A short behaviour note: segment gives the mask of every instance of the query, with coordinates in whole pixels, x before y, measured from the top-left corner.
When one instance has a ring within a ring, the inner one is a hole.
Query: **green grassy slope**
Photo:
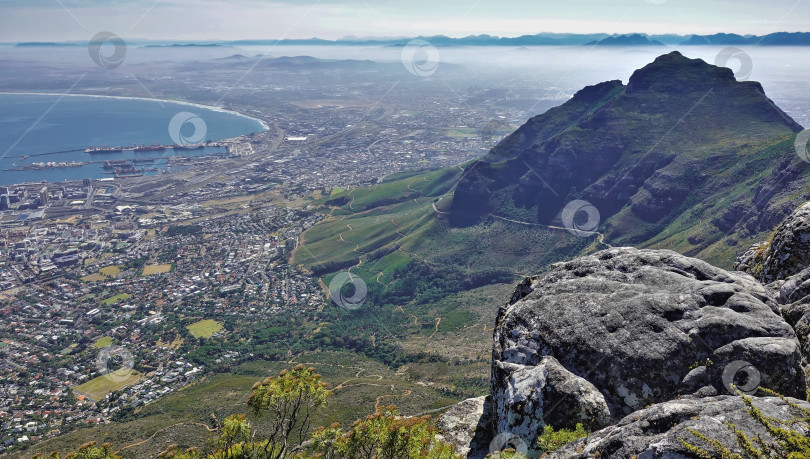
[[[447,268],[454,267],[471,276],[483,271],[498,271],[501,282],[510,282],[523,275],[535,273],[539,267],[573,256],[594,245],[593,238],[578,238],[563,230],[539,225],[532,226],[496,219],[491,219],[474,226],[460,228],[451,226],[446,220],[447,203],[452,200],[452,188],[462,176],[462,169],[457,167],[423,173],[365,188],[356,189],[316,202],[329,217],[303,234],[301,247],[295,251],[294,262],[321,275],[327,285],[335,273],[348,270],[381,291],[381,298],[386,302],[388,287],[409,274],[401,272],[415,263]],[[409,199],[402,200],[403,192]]]

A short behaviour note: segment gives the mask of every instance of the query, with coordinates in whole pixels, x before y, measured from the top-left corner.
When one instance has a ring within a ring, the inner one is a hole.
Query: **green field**
[[[113,344],[113,338],[106,336],[97,340],[94,344],[95,348],[101,349],[108,346]]]
[[[100,304],[105,305],[110,305],[118,303],[125,301],[131,297],[131,295],[126,293],[122,293],[106,299],[101,301]]]
[[[121,274],[122,270],[117,266],[109,266],[99,269],[99,273],[105,276],[110,277],[115,277]]]
[[[122,388],[136,384],[142,378],[141,374],[135,371],[131,371],[128,375],[124,374],[121,378],[106,376],[101,376],[73,388],[74,393],[84,395],[96,401],[104,399],[110,392],[122,389]]]
[[[144,267],[142,272],[142,276],[150,276],[150,275],[166,273],[171,272],[172,268],[172,264],[163,264],[161,265],[152,265]]]
[[[87,276],[82,277],[81,280],[85,282],[100,282],[106,280],[107,278],[101,274],[97,273],[94,273]]]
[[[190,333],[196,338],[209,338],[223,329],[222,323],[210,319],[197,322],[188,326],[187,327]]]

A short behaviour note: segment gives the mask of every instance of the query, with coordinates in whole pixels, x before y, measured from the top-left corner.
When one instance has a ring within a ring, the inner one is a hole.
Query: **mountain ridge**
[[[646,35],[636,34],[624,35],[616,37],[608,37],[598,41],[593,41],[585,44],[585,46],[664,46],[664,43],[657,40],[648,38]]]
[[[718,175],[732,169],[773,173],[780,164],[804,175],[809,169],[790,149],[790,140],[803,128],[768,99],[761,83],[736,80],[731,70],[686,57],[674,50],[633,73],[626,86],[616,80],[586,87],[566,103],[533,118],[493,148],[488,155],[468,166],[454,193],[449,219],[452,225],[460,227],[476,224],[489,215],[542,224],[557,222],[562,208],[573,199],[584,199],[600,210],[607,242],[621,244],[643,244],[694,205],[716,193],[693,173],[718,169]],[[753,231],[750,226],[743,236],[768,230],[794,207],[800,198],[792,198],[791,204],[768,210],[774,196],[764,200],[748,195],[746,209],[757,208],[768,216]],[[735,195],[754,194],[752,190],[727,181],[731,178],[710,178],[714,185]],[[763,155],[764,164],[739,163],[743,154]],[[720,224],[712,231],[703,231],[716,240],[725,237]],[[732,227],[743,218],[740,214]],[[764,153],[768,148],[780,150]]]

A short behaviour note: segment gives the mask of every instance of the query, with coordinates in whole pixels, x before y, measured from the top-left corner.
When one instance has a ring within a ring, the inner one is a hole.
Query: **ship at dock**
[[[132,169],[116,170],[114,174],[116,178],[133,177],[140,177],[144,176],[144,168],[136,169]]]
[[[192,144],[184,145],[174,144],[172,148],[174,150],[193,150],[200,149],[205,147],[205,143],[200,143],[196,144]]]
[[[121,152],[125,149],[122,147],[109,147],[106,145],[99,147],[95,147],[92,145],[87,149],[86,148],[85,153],[95,154],[102,153],[114,153]]]
[[[168,149],[172,149],[176,151],[195,150],[205,148],[206,144],[203,143],[183,145],[179,144],[167,145],[156,144],[148,145],[142,144],[138,147],[137,143],[130,147],[114,146],[112,147],[105,145],[98,147],[91,146],[83,151],[90,154],[109,153],[119,153],[124,151],[143,152],[164,151]]]
[[[113,167],[111,171],[101,172],[104,174],[112,175],[117,178],[130,177],[140,177],[144,175],[145,170],[143,167],[139,168],[133,167],[133,164],[127,164],[125,165]]]
[[[129,160],[109,160],[104,163],[103,168],[108,170],[122,168],[130,168],[134,167],[133,161]]]
[[[166,146],[158,144],[148,145],[141,144],[140,146],[136,146],[133,150],[136,152],[141,152],[160,151],[164,151],[166,150]]]

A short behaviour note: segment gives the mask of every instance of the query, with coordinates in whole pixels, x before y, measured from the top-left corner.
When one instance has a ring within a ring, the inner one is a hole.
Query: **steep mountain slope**
[[[799,176],[807,173],[808,167],[794,153],[793,138],[803,128],[771,102],[758,82],[737,82],[730,69],[718,67],[671,52],[634,73],[626,86],[616,80],[585,88],[565,104],[532,119],[493,149],[490,154],[468,166],[455,191],[449,219],[454,226],[469,226],[493,216],[531,223],[552,224],[569,201],[582,198],[598,208],[606,243],[667,247],[692,255],[709,256],[720,240],[732,246],[770,229],[801,201],[804,191]],[[727,266],[728,253],[721,253]]]

